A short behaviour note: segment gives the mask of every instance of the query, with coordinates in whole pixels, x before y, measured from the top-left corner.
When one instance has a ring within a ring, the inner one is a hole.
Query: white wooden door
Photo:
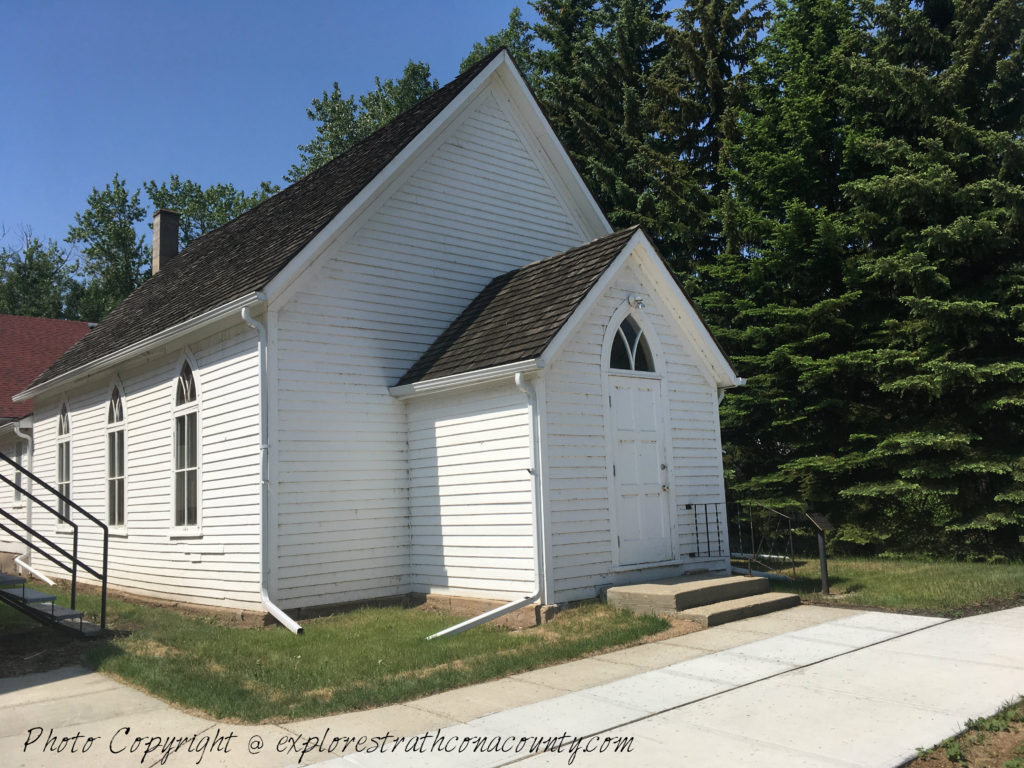
[[[628,565],[658,562],[672,559],[667,479],[661,444],[660,381],[653,378],[609,375],[612,436],[614,495],[612,500],[617,525],[619,564]]]

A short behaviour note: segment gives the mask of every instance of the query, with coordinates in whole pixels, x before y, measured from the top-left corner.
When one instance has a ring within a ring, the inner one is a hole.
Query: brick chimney
[[[180,216],[178,212],[165,209],[157,209],[154,214],[153,227],[152,274],[155,275],[159,272],[160,268],[170,262],[178,253],[179,226]]]

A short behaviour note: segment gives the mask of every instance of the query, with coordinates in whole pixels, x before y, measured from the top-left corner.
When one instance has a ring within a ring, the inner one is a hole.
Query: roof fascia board
[[[561,349],[609,286],[629,257],[638,242],[645,238],[642,231],[638,229],[630,238],[589,291],[541,354],[540,359],[543,364],[549,364],[559,353]]]
[[[745,380],[738,377],[687,297],[682,291],[643,231],[638,229],[625,245],[542,353],[539,359],[542,367],[550,364],[589,312],[592,306],[599,300],[634,252],[643,253],[649,265],[656,274],[655,286],[662,285],[668,289],[658,292],[676,306],[676,312],[672,313],[681,329],[687,334],[697,347],[698,357],[708,369],[715,384],[722,389],[744,385]]]
[[[487,383],[520,373],[535,371],[543,366],[536,358],[437,378],[419,381],[387,388],[390,395],[398,399],[403,399],[449,391],[455,389]]]
[[[65,387],[71,382],[83,376],[96,373],[104,369],[151,350],[239,312],[242,308],[254,306],[265,301],[264,295],[259,292],[253,292],[162,331],[133,344],[16,394],[12,399],[17,403],[53,390]]]
[[[483,84],[499,66],[512,66],[504,53],[489,64],[426,126],[325,226],[300,251],[263,289],[271,302],[276,302],[282,293],[353,220],[393,181],[393,177],[443,129],[461,109],[463,105],[479,92]]]
[[[561,141],[554,132],[550,122],[506,51],[499,58],[508,62],[508,69],[499,72],[499,78],[513,97],[518,97],[519,104],[528,107],[521,113],[536,137],[535,143],[542,152],[549,167],[556,170],[555,176],[564,190],[566,199],[576,208],[577,218],[591,223],[595,231],[589,239],[614,232],[613,228],[580,174]],[[575,189],[571,189],[557,169],[560,165],[567,169]]]
[[[711,371],[713,380],[720,389],[744,386],[746,380],[738,376],[728,359],[724,354],[694,306],[680,287],[662,259],[657,254],[652,244],[644,236],[643,241],[646,245],[640,250],[645,254],[648,265],[656,274],[658,279],[654,285],[667,287],[667,294],[661,290],[662,295],[673,300],[678,312],[672,313],[677,323],[690,337],[695,344],[702,360]]]

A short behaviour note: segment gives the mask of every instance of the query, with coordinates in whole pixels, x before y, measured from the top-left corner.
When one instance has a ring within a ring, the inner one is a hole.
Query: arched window
[[[610,354],[609,367],[615,369],[648,372],[655,372],[653,357],[644,335],[643,331],[632,317],[627,315],[619,327],[612,344]]]
[[[175,408],[174,483],[174,499],[175,525],[181,527],[198,525],[198,442],[197,425],[198,407],[195,381],[190,364],[186,361],[182,366],[176,383]]]
[[[70,496],[71,490],[71,465],[70,420],[66,403],[62,405],[58,420],[57,439],[57,490],[63,496],[58,501],[58,514],[67,521],[70,517],[70,506],[67,500]]]
[[[108,494],[108,521],[111,526],[123,526],[125,522],[125,431],[123,402],[120,391],[115,385],[112,392],[108,407],[107,430],[107,472]]]

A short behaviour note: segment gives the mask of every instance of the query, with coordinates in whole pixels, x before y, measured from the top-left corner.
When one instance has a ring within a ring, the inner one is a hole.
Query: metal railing
[[[730,504],[729,525],[729,537],[732,547],[731,560],[745,562],[748,574],[753,575],[755,571],[772,574],[788,570],[796,577],[796,564],[794,552],[793,525],[794,521],[792,516],[766,505],[748,502],[743,503],[735,502]]]
[[[71,608],[76,609],[76,603],[79,568],[101,582],[100,628],[106,629],[107,578],[109,541],[108,525],[92,515],[68,497],[0,451],[0,458],[24,477],[28,477],[38,486],[52,494],[57,499],[58,507],[63,501],[69,511],[66,516],[17,482],[0,472],[0,480],[10,486],[56,518],[59,524],[69,526],[73,535],[71,552],[40,533],[16,516],[1,508],[0,515],[21,530],[25,535],[0,521],[0,528],[71,575]],[[71,509],[79,513],[89,522],[99,527],[102,535],[102,567],[98,570],[79,557],[79,526],[72,518]],[[62,560],[33,541],[40,540],[66,560]]]
[[[727,538],[727,505],[720,503],[691,503],[685,505],[685,510],[693,512],[693,533],[696,546],[696,552],[693,556],[698,558],[707,557],[724,557],[728,556],[726,544]]]

